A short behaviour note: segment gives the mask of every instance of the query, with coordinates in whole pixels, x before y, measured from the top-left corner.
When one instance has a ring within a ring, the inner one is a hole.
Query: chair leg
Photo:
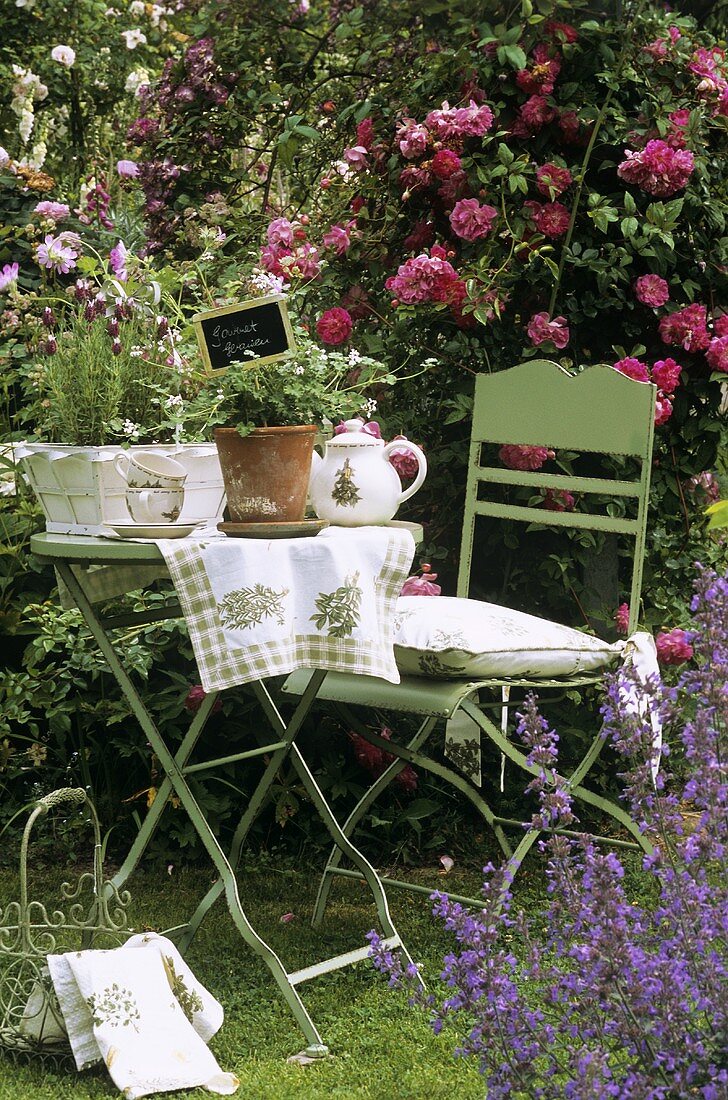
[[[610,816],[620,825],[627,830],[634,839],[635,844],[647,854],[653,852],[653,846],[622,807],[582,786],[581,781],[588,773],[604,747],[604,739],[599,731],[587,752],[570,776],[561,777],[571,795],[599,809]],[[527,773],[537,776],[541,773],[537,767],[528,763],[526,755],[519,750],[505,737],[500,729],[472,702],[464,700],[461,707],[510,760]],[[515,864],[516,856],[520,855],[518,866],[542,830],[534,829],[522,840],[512,858]],[[609,843],[611,838],[602,836],[594,838]],[[526,846],[525,842],[530,837],[530,843]]]
[[[397,758],[388,767],[368,790],[354,808],[341,829],[347,837],[351,835],[363,815],[375,800],[407,764],[411,764],[448,782],[465,795],[492,830],[506,858],[512,857],[512,848],[500,825],[499,820],[483,797],[466,780],[451,769],[420,753],[418,749],[426,740],[439,720],[438,716],[428,716],[406,747],[380,737],[364,725],[348,707],[339,706],[339,712],[348,724],[366,740]],[[341,861],[341,851],[333,849],[322,878],[314,909],[313,924],[318,926],[323,918],[333,878]],[[393,883],[406,889],[407,883]]]

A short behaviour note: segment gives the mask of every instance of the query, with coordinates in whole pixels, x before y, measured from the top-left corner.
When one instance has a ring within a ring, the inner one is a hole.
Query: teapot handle
[[[423,483],[427,473],[427,460],[422,450],[416,445],[405,439],[392,441],[384,447],[383,454],[385,459],[389,460],[389,455],[396,450],[408,450],[414,455],[418,462],[419,469],[414,482],[400,494],[398,506],[416,493]]]

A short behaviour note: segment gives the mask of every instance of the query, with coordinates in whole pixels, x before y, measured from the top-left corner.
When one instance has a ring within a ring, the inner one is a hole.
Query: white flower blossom
[[[184,401],[181,395],[176,394],[172,394],[165,400],[164,405],[166,409],[170,410],[182,409],[184,405]]]
[[[141,86],[149,84],[150,80],[149,74],[147,70],[143,68],[139,68],[131,71],[127,76],[125,84],[125,92],[136,95]]]
[[[360,353],[357,349],[352,348],[349,352],[348,357],[348,361],[349,365],[353,367],[357,365],[361,361],[362,357]]]
[[[145,13],[145,3],[141,0],[132,0],[132,2],[129,6],[129,12],[132,16],[137,17],[143,16]]]
[[[147,39],[143,32],[137,28],[135,29],[121,32],[121,35],[125,40],[126,47],[130,50],[134,50],[137,46],[146,44]]]
[[[76,54],[72,47],[64,44],[60,44],[51,49],[51,59],[68,68],[74,65],[76,58]]]
[[[28,108],[24,108],[20,114],[19,133],[23,144],[27,144],[32,131],[35,119],[33,111]]]
[[[122,422],[122,430],[125,435],[131,439],[136,439],[139,437],[141,430],[141,425],[135,423],[127,419]]]

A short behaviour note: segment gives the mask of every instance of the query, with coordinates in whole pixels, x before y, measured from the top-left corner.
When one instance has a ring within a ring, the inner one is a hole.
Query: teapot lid
[[[366,429],[365,421],[360,418],[354,418],[343,422],[343,430],[339,429],[338,433],[328,442],[327,447],[383,447],[383,440]]]

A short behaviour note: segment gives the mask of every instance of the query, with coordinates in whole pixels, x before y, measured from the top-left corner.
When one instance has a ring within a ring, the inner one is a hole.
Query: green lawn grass
[[[454,1058],[455,1035],[434,1036],[423,1014],[409,1007],[404,994],[390,990],[367,962],[325,976],[299,987],[304,1001],[331,1051],[330,1058],[310,1066],[288,1065],[285,1059],[307,1045],[268,971],[237,936],[224,903],[219,902],[204,923],[187,956],[192,969],[225,1006],[225,1024],[210,1045],[223,1069],[235,1072],[242,1082],[237,1096],[259,1100],[315,1100],[333,1097],[384,1100],[436,1100],[455,1096],[460,1100],[483,1098],[484,1086],[474,1063]],[[268,867],[240,874],[241,900],[255,927],[270,941],[290,970],[363,944],[366,931],[376,925],[376,914],[365,887],[349,881],[335,884],[324,930],[316,933],[308,925],[316,879],[313,870]],[[134,928],[152,927],[160,930],[182,922],[210,881],[210,875],[199,870],[136,873],[130,884],[134,893],[129,919]],[[75,1073],[44,1071],[32,1062],[16,1065],[0,1057],[0,1100],[90,1100],[119,1094],[104,1070]],[[432,917],[426,897],[391,891],[391,903],[396,924],[416,960],[423,962],[427,979],[436,979],[440,959],[451,944]],[[478,891],[478,873],[452,873],[446,882],[457,892]],[[0,875],[0,904],[17,897],[17,877],[7,870]],[[56,900],[45,889],[58,875],[46,868],[30,894]],[[434,870],[422,880],[445,885]],[[199,1088],[185,1095],[200,1097],[210,1095]],[[296,916],[284,924],[279,918],[289,911]]]

